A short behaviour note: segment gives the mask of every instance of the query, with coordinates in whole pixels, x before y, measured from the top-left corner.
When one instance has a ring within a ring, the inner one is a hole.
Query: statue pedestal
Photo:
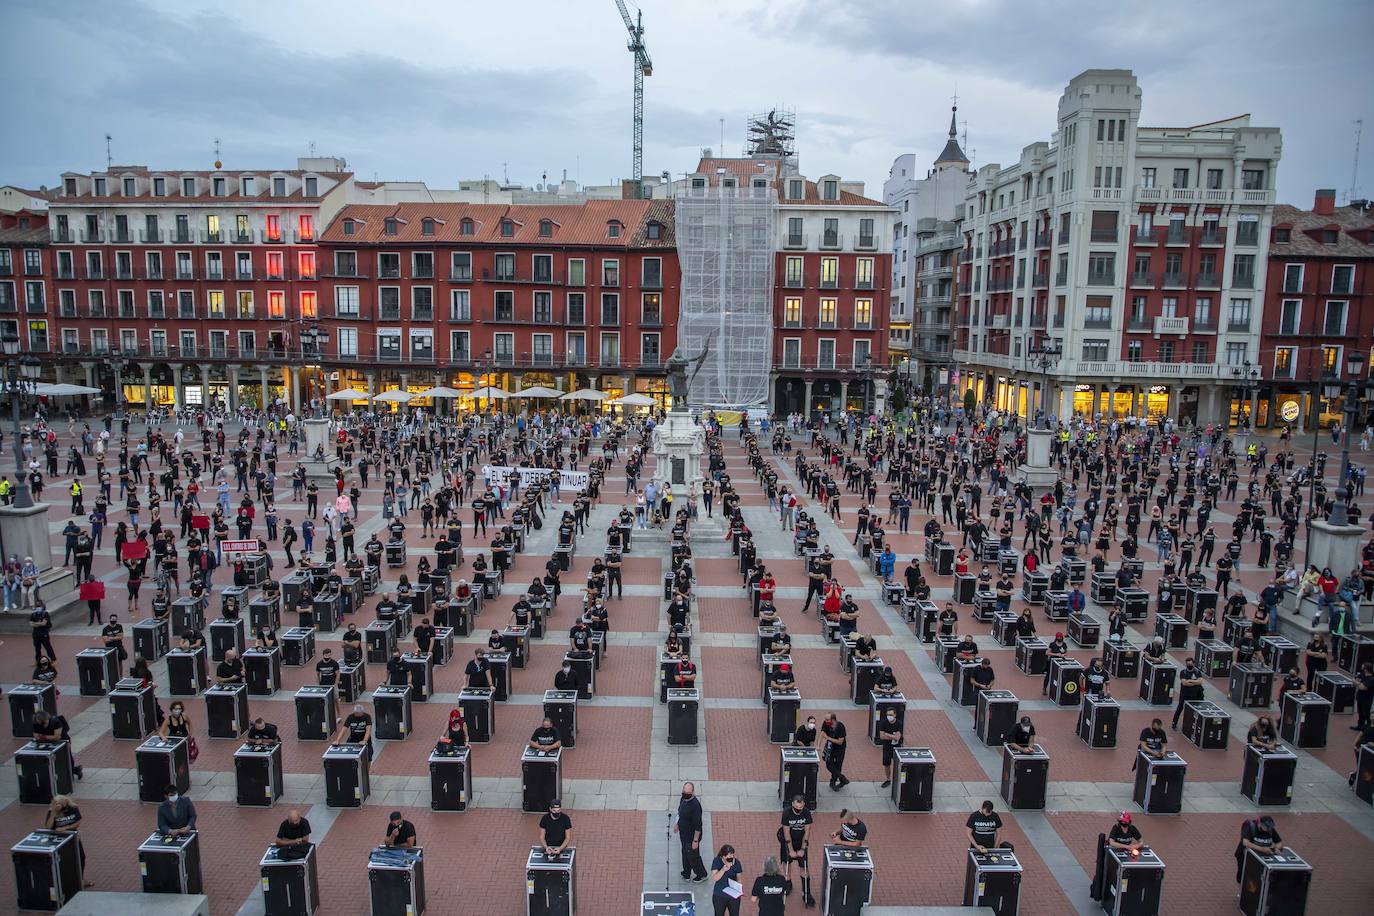
[[[0,507],[0,545],[6,558],[15,554],[21,561],[30,556],[39,570],[40,594],[51,613],[75,599],[74,572],[63,567],[54,567],[52,559],[51,538],[49,530],[49,504],[39,503],[29,508]]]
[[[1027,431],[1027,460],[1019,469],[1020,478],[1025,481],[1037,498],[1053,488],[1059,477],[1058,471],[1050,466],[1050,454],[1053,430],[1032,429]]]
[[[1358,525],[1335,525],[1323,519],[1312,522],[1310,552],[1305,560],[1319,569],[1329,568],[1336,577],[1343,580],[1351,571],[1359,568],[1361,560],[1360,554],[1362,537],[1365,529]]]
[[[655,427],[653,434],[653,452],[656,462],[654,478],[671,484],[677,496],[685,495],[694,485],[699,495],[703,478],[702,469],[702,458],[705,452],[705,429],[696,424],[685,410],[675,410],[668,413],[665,419]]]
[[[334,470],[340,464],[335,454],[334,444],[330,431],[330,422],[326,419],[312,419],[302,421],[304,437],[304,453],[301,463],[305,466],[308,477],[334,479]],[[324,461],[315,460],[316,449],[323,446]]]
[[[1252,441],[1252,432],[1247,428],[1238,428],[1231,433],[1231,439],[1233,451],[1240,462],[1244,462],[1248,453],[1248,448]]]

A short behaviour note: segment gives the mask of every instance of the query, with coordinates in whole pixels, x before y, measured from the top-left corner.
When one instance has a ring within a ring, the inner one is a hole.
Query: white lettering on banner
[[[258,540],[227,540],[221,543],[221,550],[226,553],[256,553],[260,548]]]
[[[497,485],[508,486],[511,475],[519,472],[521,487],[525,487],[536,481],[547,478],[553,473],[552,469],[525,467],[517,468],[513,467],[485,465],[483,469],[484,479],[488,485]],[[560,477],[559,488],[580,491],[588,485],[589,472],[562,470],[558,472]]]

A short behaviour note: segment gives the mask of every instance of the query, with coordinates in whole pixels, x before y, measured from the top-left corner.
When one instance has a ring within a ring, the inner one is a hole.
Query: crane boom
[[[643,78],[652,75],[652,62],[643,41],[642,11],[637,13],[636,18],[632,19],[624,0],[615,0],[629,35],[627,49],[631,51],[634,60],[633,153],[632,171],[637,195],[642,196],[643,97]]]

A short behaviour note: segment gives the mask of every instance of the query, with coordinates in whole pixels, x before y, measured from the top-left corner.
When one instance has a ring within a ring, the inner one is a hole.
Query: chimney
[[[1316,189],[1313,210],[1316,214],[1325,215],[1332,215],[1335,207],[1335,189]]]

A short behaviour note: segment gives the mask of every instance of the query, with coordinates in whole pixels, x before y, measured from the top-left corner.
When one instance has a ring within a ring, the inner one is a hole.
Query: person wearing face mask
[[[1278,743],[1278,736],[1272,721],[1268,715],[1261,715],[1249,728],[1247,734],[1247,744],[1263,751],[1271,752],[1277,749]]]
[[[1100,834],[1098,840],[1096,866],[1090,890],[1091,897],[1095,900],[1101,900],[1105,892],[1103,885],[1105,874],[1105,857],[1108,849],[1114,849],[1134,851],[1140,849],[1143,844],[1143,838],[1139,828],[1134,825],[1132,817],[1128,812],[1122,812],[1107,834]]]
[[[188,834],[196,830],[197,816],[196,810],[190,799],[180,793],[175,785],[168,785],[164,791],[164,799],[159,805],[157,811],[157,832],[163,836],[172,837]]]
[[[168,713],[158,730],[159,736],[165,740],[172,737],[191,739],[192,722],[185,714],[184,704],[180,700],[172,702]]]
[[[1068,647],[1062,632],[1056,632],[1053,639],[1047,645],[1047,655],[1046,666],[1042,682],[1042,695],[1047,695],[1051,668],[1050,662],[1053,658],[1066,656]]]
[[[1024,754],[1033,752],[1036,732],[1031,719],[1028,715],[1022,715],[1019,720],[1009,731],[1005,739],[1006,746],[1014,752]]]
[[[791,747],[813,747],[816,741],[817,725],[815,716],[808,716],[805,722],[799,725],[792,738]]]
[[[365,712],[362,704],[354,704],[352,711],[343,721],[334,739],[335,743],[342,743],[361,744],[366,746],[369,761],[372,755],[372,741],[373,721],[371,716]]]
[[[117,670],[122,671],[124,663],[128,657],[128,652],[124,644],[124,628],[118,621],[117,615],[111,614],[106,625],[102,628],[100,636],[95,639],[106,648],[113,648],[116,652],[116,657],[118,661]]]
[[[882,746],[883,764],[887,778],[882,784],[882,788],[888,788],[897,777],[897,760],[894,749],[901,746],[903,741],[902,725],[898,722],[895,709],[889,708],[886,714],[877,727],[877,737]]]
[[[678,835],[681,847],[681,857],[682,865],[680,873],[682,879],[700,883],[706,879],[707,871],[700,852],[703,824],[703,814],[701,802],[695,795],[694,784],[686,781],[682,788],[677,813],[677,820],[673,827],[673,832]]]
[[[784,895],[790,894],[793,888],[791,877],[791,866],[793,862],[797,863],[801,882],[804,902],[807,907],[814,906],[815,900],[811,892],[809,866],[809,839],[813,823],[813,818],[802,795],[794,795],[781,814],[781,824],[777,833],[780,845],[779,861],[784,867]]]
[[[560,669],[554,676],[554,689],[562,691],[577,691],[580,687],[580,677],[572,668],[571,663],[565,659],[562,664]]]

